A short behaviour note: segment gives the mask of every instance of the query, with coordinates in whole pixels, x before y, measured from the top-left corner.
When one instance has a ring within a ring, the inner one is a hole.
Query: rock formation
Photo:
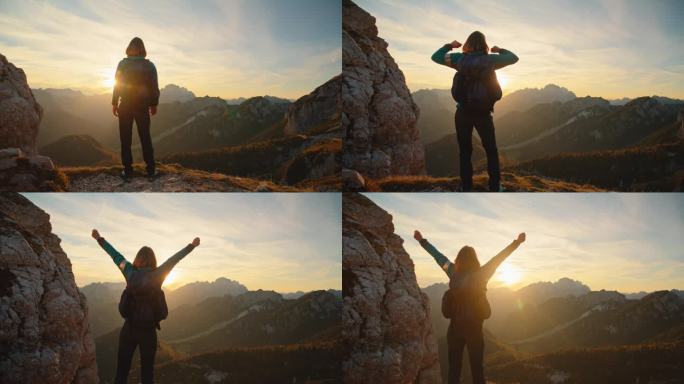
[[[0,54],[0,190],[21,191],[51,191],[64,189],[65,182],[61,181],[50,158],[37,155],[36,146],[36,139],[42,115],[42,108],[36,101],[26,79],[25,72],[7,61],[6,57]]]
[[[343,0],[343,72],[342,95],[342,124],[344,135],[343,167],[355,170],[374,179],[393,175],[402,175],[425,174],[425,169],[423,148],[416,123],[419,112],[406,85],[404,76],[387,49],[388,44],[378,36],[375,18],[349,0]]]
[[[287,111],[284,132],[287,135],[300,133],[311,134],[317,134],[324,133],[330,130],[337,130],[340,126],[341,98],[341,75],[338,75],[317,88],[311,93],[300,98],[291,105]]]
[[[0,53],[0,148],[15,147],[30,155],[36,154],[35,143],[39,125],[42,115],[42,109],[35,99],[31,90],[28,85],[24,71],[8,62],[5,56]]]
[[[413,262],[402,246],[403,241],[394,231],[392,216],[365,197],[358,194],[345,194],[343,201],[343,331],[349,354],[342,364],[346,383],[441,383],[436,341],[432,334],[428,298],[417,285]]]
[[[89,329],[86,299],[79,292],[76,286],[69,259],[60,246],[60,239],[52,233],[48,215],[25,198],[17,194],[1,194],[0,199],[0,380],[4,384],[25,383],[98,383],[94,342]]]

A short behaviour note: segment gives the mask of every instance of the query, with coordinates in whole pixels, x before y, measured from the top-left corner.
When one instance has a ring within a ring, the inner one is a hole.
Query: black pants
[[[136,347],[140,346],[141,380],[141,384],[151,384],[154,382],[153,375],[153,370],[155,355],[157,347],[157,336],[155,328],[139,328],[131,326],[125,321],[120,333],[117,361],[117,366],[114,384],[126,384],[134,352]]]
[[[133,122],[135,121],[137,128],[143,153],[143,157],[146,164],[147,172],[151,173],[155,171],[154,154],[150,130],[150,116],[148,107],[140,108],[142,107],[126,105],[122,103],[118,110],[121,147],[121,158],[124,169],[129,173],[132,169],[132,155],[131,151]]]
[[[476,129],[479,135],[487,157],[487,164],[489,179],[489,187],[490,191],[499,191],[500,179],[499,159],[495,136],[495,130],[491,114],[476,116],[460,108],[455,112],[455,123],[459,147],[460,157],[460,174],[463,190],[468,191],[472,191],[472,180],[473,170],[471,158],[472,154],[472,137],[473,127]]]
[[[466,346],[468,350],[472,381],[473,384],[485,384],[483,363],[484,347],[484,340],[482,326],[482,322],[475,323],[471,322],[460,324],[452,320],[447,332],[448,352],[449,369],[448,372],[448,384],[459,384],[462,366],[463,355],[463,351]]]

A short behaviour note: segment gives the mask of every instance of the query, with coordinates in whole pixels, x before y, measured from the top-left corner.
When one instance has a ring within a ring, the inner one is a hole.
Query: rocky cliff
[[[358,194],[345,194],[343,200],[343,331],[349,354],[342,364],[346,383],[441,383],[437,346],[431,328],[428,298],[417,285],[413,262],[402,246],[403,241],[394,231],[392,216],[365,197]]]
[[[342,94],[342,125],[345,139],[344,146],[343,167],[354,170],[373,178],[379,178],[391,175],[402,175],[425,174],[423,147],[416,124],[419,111],[406,85],[404,76],[387,50],[388,44],[379,37],[374,17],[349,0],[343,0],[343,71]]]
[[[339,130],[340,126],[341,96],[341,75],[338,75],[317,88],[309,94],[304,96],[297,100],[291,105],[286,113],[284,131],[286,135],[302,133],[307,134],[320,134],[335,130]]]
[[[0,376],[2,383],[61,383],[98,383],[94,343],[87,320],[87,306],[85,297],[80,294],[76,286],[69,259],[60,246],[60,239],[52,233],[48,215],[25,198],[17,194],[1,194],[0,199]]]
[[[36,101],[32,92],[27,82],[25,73],[7,60],[5,56],[0,53],[0,191],[8,190],[13,191],[51,191],[64,189],[65,183],[59,176],[50,158],[38,155],[36,148],[36,139],[42,115],[42,108]]]

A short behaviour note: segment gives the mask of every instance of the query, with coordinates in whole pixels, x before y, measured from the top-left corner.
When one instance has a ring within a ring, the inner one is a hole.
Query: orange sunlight
[[[521,280],[522,274],[520,270],[512,264],[508,264],[504,263],[498,269],[495,275],[497,280],[501,282],[505,285],[510,286],[515,284]]]
[[[162,285],[165,287],[169,287],[175,283],[179,275],[179,269],[175,268],[171,270],[171,271],[164,281]]]
[[[109,89],[113,88],[115,83],[115,77],[114,73],[111,73],[111,70],[106,70],[105,73],[107,73],[104,78],[102,82],[103,86]]]

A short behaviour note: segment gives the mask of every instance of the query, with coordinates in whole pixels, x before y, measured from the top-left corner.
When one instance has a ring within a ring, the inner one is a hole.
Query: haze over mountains
[[[578,383],[582,382],[595,383],[603,382],[595,378],[587,378],[587,366],[592,364],[603,369],[614,369],[617,361],[632,361],[643,358],[653,360],[651,355],[664,356],[669,349],[676,355],[661,359],[660,365],[644,360],[637,373],[653,379],[658,377],[671,379],[684,370],[681,362],[675,363],[684,350],[684,294],[677,289],[629,295],[614,291],[593,291],[581,282],[564,278],[554,282],[534,283],[517,290],[506,288],[496,288],[488,290],[488,297],[492,307],[492,317],[485,322],[487,345],[486,350],[489,378],[497,383],[521,382],[532,383],[556,382],[551,377],[555,374],[567,378],[557,382]],[[422,288],[430,300],[433,329],[440,347],[440,355],[444,369],[446,362],[446,331],[449,322],[440,313],[442,293],[449,287],[441,283]],[[594,363],[584,362],[573,352],[582,349],[589,356],[596,354],[599,358]],[[612,353],[615,359],[603,361],[605,353]],[[536,368],[530,370],[529,361],[534,361]]]
[[[303,292],[292,295],[285,295],[272,291],[250,291],[238,282],[223,277],[212,282],[198,282],[187,284],[173,290],[165,290],[169,309],[169,318],[161,323],[159,356],[157,364],[180,375],[202,376],[236,374],[231,362],[240,361],[246,365],[258,365],[255,361],[267,361],[276,367],[264,368],[263,377],[297,377],[320,376],[319,380],[339,378],[339,362],[332,361],[339,353],[340,320],[342,307],[341,292],[336,290]],[[125,287],[125,283],[95,283],[79,288],[89,302],[89,318],[96,345],[100,382],[109,383],[114,373],[119,329],[123,323],[117,308],[120,294]],[[304,355],[321,363],[314,369],[305,369]],[[176,382],[177,378],[167,377],[159,382]],[[277,359],[291,361],[283,366]],[[201,364],[190,363],[198,359],[205,362]],[[139,374],[136,367],[132,376]]]
[[[608,100],[598,97],[578,97],[568,89],[550,84],[541,89],[524,89],[510,93],[496,104],[494,117],[497,134],[497,142],[504,167],[517,173],[534,175],[610,189],[625,190],[678,190],[682,188],[682,176],[684,169],[684,101],[657,96],[643,97],[632,99]],[[426,168],[429,175],[437,177],[458,175],[458,152],[453,119],[455,105],[448,90],[420,90],[411,94],[421,111],[418,123],[425,146]],[[475,134],[473,163],[480,171],[485,168],[484,153]]]

